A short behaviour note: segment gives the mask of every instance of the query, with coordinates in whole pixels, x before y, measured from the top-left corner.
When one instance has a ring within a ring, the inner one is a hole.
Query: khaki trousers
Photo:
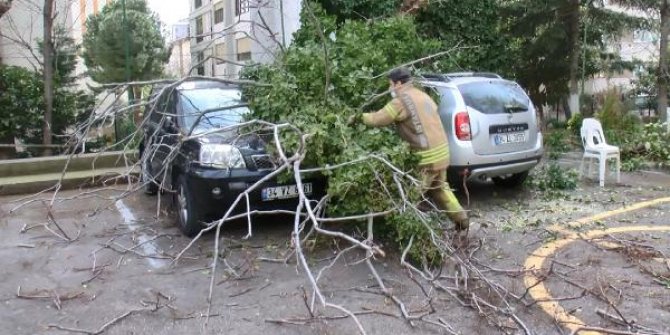
[[[467,228],[467,223],[468,217],[466,212],[461,205],[449,186],[447,180],[446,169],[435,171],[428,169],[421,170],[422,191],[425,197],[431,200],[439,210],[446,212],[451,221],[459,228],[463,229]]]

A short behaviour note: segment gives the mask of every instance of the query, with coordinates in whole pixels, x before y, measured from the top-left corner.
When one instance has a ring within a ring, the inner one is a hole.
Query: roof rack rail
[[[503,78],[499,75],[495,73],[489,72],[455,72],[451,73],[447,73],[443,75],[450,77],[481,77],[492,78],[501,79]]]
[[[419,77],[430,80],[437,81],[448,82],[455,78],[470,77],[483,77],[487,78],[504,79],[500,75],[490,72],[454,72],[452,73],[443,73],[445,74],[437,73],[429,73],[421,74]]]
[[[424,73],[426,74],[421,74],[419,77],[426,79],[438,81],[442,81],[447,82],[451,80],[448,76],[444,74],[434,73]]]

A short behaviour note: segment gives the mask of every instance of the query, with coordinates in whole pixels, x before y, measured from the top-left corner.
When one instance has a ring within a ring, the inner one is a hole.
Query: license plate
[[[297,185],[283,185],[285,186],[280,186],[264,188],[261,195],[263,201],[267,201],[296,198],[299,197],[299,194]],[[309,196],[312,192],[312,183],[303,183],[303,189],[305,194]]]
[[[498,145],[517,143],[525,142],[526,140],[525,133],[509,133],[505,134],[496,134],[494,138],[495,140],[495,144]]]

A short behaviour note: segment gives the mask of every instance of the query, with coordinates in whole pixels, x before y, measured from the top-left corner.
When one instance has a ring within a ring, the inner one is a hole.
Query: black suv
[[[205,227],[206,223],[221,218],[231,206],[235,199],[252,185],[277,168],[277,162],[266,150],[267,142],[265,136],[257,134],[241,134],[236,125],[243,122],[249,111],[248,106],[243,102],[241,87],[213,80],[193,79],[174,86],[153,87],[152,99],[158,97],[156,104],[148,106],[145,113],[144,138],[140,145],[142,164],[141,178],[147,194],[156,194],[161,187],[172,190],[173,207],[176,211],[179,227],[185,235],[192,237]],[[265,183],[250,194],[251,210],[295,209],[298,192],[296,185],[291,183],[285,184],[273,180]],[[325,194],[325,180],[318,178],[304,182],[305,192],[315,197]],[[244,198],[233,212],[238,213],[246,211],[246,201]],[[193,138],[182,142],[183,137]]]

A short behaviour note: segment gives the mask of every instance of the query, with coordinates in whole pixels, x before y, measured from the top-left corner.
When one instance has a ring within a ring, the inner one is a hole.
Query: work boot
[[[454,222],[455,223],[455,227],[457,231],[463,231],[468,229],[470,224],[469,219],[470,218],[463,218],[465,219],[461,219]]]

